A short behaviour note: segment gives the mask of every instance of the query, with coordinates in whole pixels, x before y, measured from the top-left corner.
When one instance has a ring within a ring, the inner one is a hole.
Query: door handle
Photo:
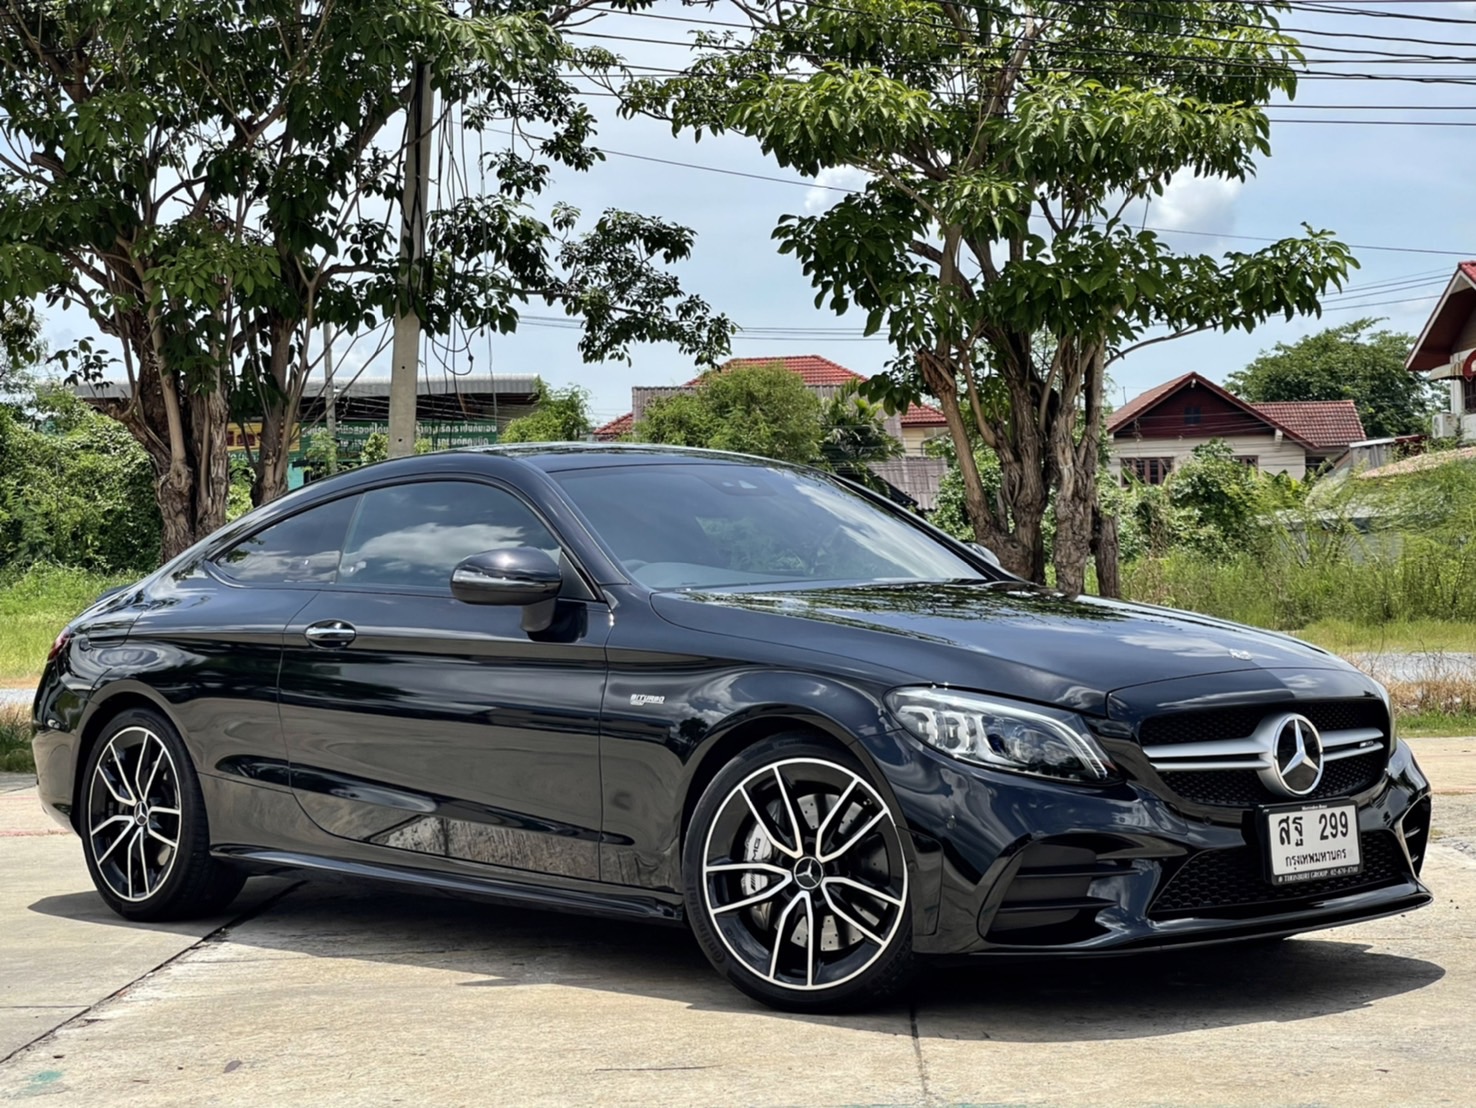
[[[356,638],[356,630],[352,625],[342,620],[326,620],[308,626],[303,633],[306,639],[314,646],[329,648],[347,646]]]

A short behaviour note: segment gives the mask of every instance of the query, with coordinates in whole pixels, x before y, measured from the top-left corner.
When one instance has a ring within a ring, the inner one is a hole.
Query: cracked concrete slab
[[[92,893],[75,838],[41,835],[0,841],[0,1056],[43,1034],[0,1065],[0,1099],[47,1095],[62,1104],[158,1105],[243,1104],[782,1104],[1466,1104],[1476,1055],[1476,864],[1455,850],[1476,820],[1476,796],[1441,796],[1427,872],[1438,903],[1417,913],[1267,945],[1086,963],[1064,961],[932,970],[902,1001],[867,1015],[805,1017],[763,1010],[715,976],[686,932],[333,885],[299,885],[251,915],[252,899],[282,894],[282,884],[253,879],[231,922],[161,928],[128,924],[109,914]],[[0,828],[20,820],[11,794],[0,798]]]

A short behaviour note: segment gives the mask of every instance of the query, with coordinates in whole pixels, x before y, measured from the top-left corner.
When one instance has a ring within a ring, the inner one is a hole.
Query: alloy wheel
[[[160,737],[148,728],[128,726],[111,737],[95,765],[89,787],[87,814],[88,843],[97,873],[116,897],[127,902],[142,902],[157,893],[172,872],[178,854],[182,828],[180,781],[174,761]]]
[[[764,982],[789,990],[822,990],[837,986],[865,972],[889,949],[906,914],[907,871],[899,833],[889,809],[869,783],[851,769],[819,758],[794,758],[772,763],[746,776],[722,801],[708,831],[703,853],[702,882],[705,909],[712,926],[731,955]]]

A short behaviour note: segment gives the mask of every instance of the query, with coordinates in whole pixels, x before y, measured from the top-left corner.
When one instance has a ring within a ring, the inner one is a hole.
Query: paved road
[[[751,1004],[714,977],[685,933],[393,894],[256,880],[228,918],[187,927],[129,926],[104,911],[90,890],[74,838],[51,832],[25,780],[0,782],[0,1097],[49,1096],[54,1103],[87,1105],[312,1104],[1006,1104],[1469,1104],[1476,1043],[1476,860],[1458,850],[1476,836],[1476,758],[1470,741],[1421,740],[1420,753],[1442,793],[1427,872],[1439,903],[1403,917],[1302,937],[1276,947],[1096,963],[984,968],[927,976],[905,1001],[870,1015],[816,1018],[773,1013]]]
[[[1476,654],[1456,652],[1389,652],[1385,653],[1354,653],[1343,656],[1350,662],[1382,681],[1391,682],[1420,683],[1434,681],[1469,681],[1476,676]]]
[[[32,688],[0,688],[0,708],[12,705],[27,707],[32,703],[36,690]]]

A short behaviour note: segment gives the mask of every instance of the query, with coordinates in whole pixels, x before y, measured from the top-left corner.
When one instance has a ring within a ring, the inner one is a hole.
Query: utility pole
[[[395,323],[388,419],[388,457],[405,457],[413,454],[416,437],[416,398],[419,363],[420,323],[416,303],[419,293],[418,268],[424,254],[433,111],[433,95],[428,64],[421,62],[416,65],[415,86],[407,112],[400,254],[404,275],[403,302]]]
[[[325,326],[324,331],[325,351],[324,349],[326,402],[326,424],[332,447],[329,457],[329,475],[338,473],[338,451],[336,405],[336,395],[333,380],[334,369],[333,334],[331,326]]]

